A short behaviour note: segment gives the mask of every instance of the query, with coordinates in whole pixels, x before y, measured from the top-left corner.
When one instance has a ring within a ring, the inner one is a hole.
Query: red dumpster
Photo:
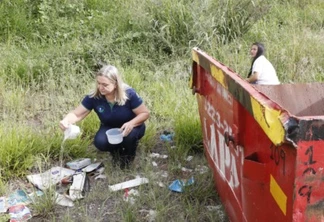
[[[231,221],[262,221],[324,221],[324,140],[324,85],[320,83],[296,84],[284,84],[272,86],[260,85],[252,85],[243,80],[239,75],[198,48],[193,48],[192,53],[193,62],[191,84],[192,91],[196,95],[203,134],[204,148],[209,165],[213,172],[215,185],[228,215]]]

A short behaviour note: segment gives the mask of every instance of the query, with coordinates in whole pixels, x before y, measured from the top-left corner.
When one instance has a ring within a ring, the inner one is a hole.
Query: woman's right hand
[[[59,127],[62,128],[60,129],[64,131],[69,127],[70,123],[67,121],[63,119],[63,121],[62,119],[59,123]]]
[[[89,110],[88,110],[81,104],[73,111],[67,114],[59,123],[59,127],[64,131],[72,124],[74,124],[79,121],[85,118],[90,112]]]

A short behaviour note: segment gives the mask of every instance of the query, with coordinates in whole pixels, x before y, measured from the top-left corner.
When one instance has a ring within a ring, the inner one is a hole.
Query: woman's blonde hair
[[[115,94],[115,102],[119,105],[123,105],[127,102],[126,101],[128,98],[126,93],[126,89],[130,87],[129,86],[123,82],[123,81],[118,72],[118,70],[115,66],[109,65],[105,65],[97,72],[96,77],[101,76],[106,77],[111,83],[116,85]],[[94,91],[94,92],[90,94],[90,97],[98,98],[102,97],[102,96],[97,85]]]

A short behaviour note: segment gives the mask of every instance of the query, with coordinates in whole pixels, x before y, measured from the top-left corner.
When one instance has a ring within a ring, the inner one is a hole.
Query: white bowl
[[[118,128],[114,128],[107,130],[106,133],[108,140],[109,143],[112,144],[118,144],[122,142],[123,140],[123,136],[122,131]]]

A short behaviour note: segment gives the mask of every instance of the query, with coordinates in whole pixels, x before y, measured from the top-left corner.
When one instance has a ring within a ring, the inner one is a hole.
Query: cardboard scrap
[[[72,175],[76,172],[73,170],[69,169],[56,166],[58,167],[54,167],[47,171],[46,171],[43,173],[32,175],[27,175],[27,180],[39,189],[42,190],[48,189],[49,187],[58,183],[65,177],[67,177]]]
[[[63,206],[72,207],[74,206],[74,204],[72,200],[63,195],[56,192],[55,191],[56,204]]]
[[[9,207],[8,211],[9,211],[10,218],[10,222],[24,222],[28,220],[33,217],[32,216],[30,210],[24,204],[20,204],[13,206]]]
[[[84,172],[77,174],[73,176],[73,182],[69,190],[69,198],[73,201],[84,198],[82,194],[83,193],[86,177],[86,173]]]
[[[7,203],[9,207],[21,204],[27,204],[31,203],[31,200],[25,191],[21,190],[16,190],[15,192],[9,195],[7,199]]]
[[[12,208],[12,207],[20,205],[27,205],[31,203],[34,199],[34,196],[40,196],[42,192],[41,191],[37,191],[34,193],[28,194],[24,191],[19,189],[12,193],[7,197],[0,197],[0,213],[5,213],[9,210],[7,209],[11,209],[11,211],[16,211],[20,209],[22,210],[22,207]]]
[[[102,174],[104,171],[103,163],[99,162],[91,164],[91,158],[82,158],[71,161],[66,164],[69,168],[60,167],[56,166],[42,173],[31,175],[27,175],[28,181],[34,185],[39,190],[29,195],[23,195],[22,191],[18,192],[20,199],[17,197],[11,199],[11,205],[15,205],[18,203],[26,203],[25,199],[21,199],[20,195],[31,201],[35,200],[35,196],[39,196],[44,193],[40,190],[45,190],[56,184],[65,182],[72,183],[68,189],[66,193],[62,194],[55,192],[56,203],[62,206],[73,207],[74,205],[73,201],[84,198],[84,193],[90,191],[90,186],[89,182],[88,173],[95,173],[96,179],[100,179],[107,178]],[[0,199],[0,212],[6,212],[8,208],[6,203],[7,199],[5,197]]]

